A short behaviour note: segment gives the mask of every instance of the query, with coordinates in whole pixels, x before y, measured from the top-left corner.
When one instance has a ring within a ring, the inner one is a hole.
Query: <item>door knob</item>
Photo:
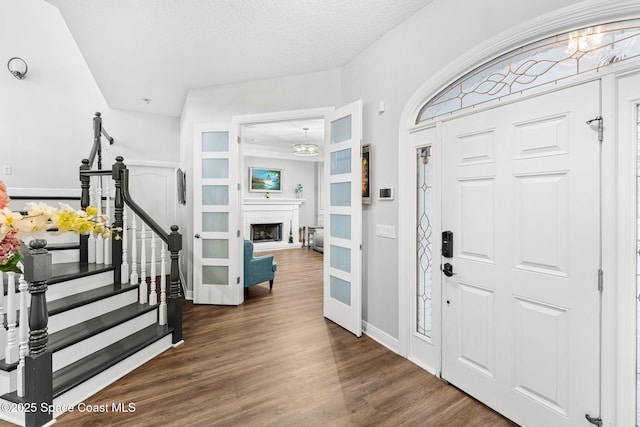
[[[453,271],[453,266],[449,263],[445,263],[442,268],[443,273],[448,277],[455,275],[455,274]]]
[[[198,239],[201,237],[200,234],[195,234],[195,236],[194,237]]]

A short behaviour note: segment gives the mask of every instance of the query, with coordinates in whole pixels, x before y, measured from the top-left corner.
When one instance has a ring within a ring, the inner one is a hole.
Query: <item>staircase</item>
[[[5,326],[0,331],[0,418],[15,424],[38,427],[49,423],[68,410],[78,409],[84,400],[154,357],[182,342],[181,288],[178,270],[178,254],[181,247],[181,237],[174,225],[170,232],[163,231],[131,198],[128,191],[128,172],[122,158],[118,158],[111,170],[91,169],[91,161],[84,160],[80,169],[81,190],[77,199],[71,202],[85,208],[90,204],[113,214],[114,226],[122,230],[106,241],[97,236],[81,236],[71,233],[46,236],[46,242],[37,239],[30,243],[31,250],[24,258],[24,276],[12,273],[0,273],[0,319],[5,318]],[[94,119],[94,144],[103,133],[100,120]],[[170,256],[170,275],[166,272],[166,253]],[[109,190],[112,177],[115,189],[112,197]],[[167,293],[167,276],[171,287]]]

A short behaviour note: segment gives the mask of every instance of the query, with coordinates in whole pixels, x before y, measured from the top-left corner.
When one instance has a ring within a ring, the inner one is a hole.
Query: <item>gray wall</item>
[[[295,189],[298,184],[302,184],[304,189],[303,194],[304,202],[300,207],[300,226],[315,226],[317,206],[316,200],[318,183],[317,176],[317,162],[299,161],[285,159],[245,156],[245,170],[241,172],[243,175],[242,179],[243,197],[248,198],[259,198],[264,196],[264,193],[252,193],[248,192],[249,167],[256,167],[282,169],[282,193],[271,193],[269,197],[273,199],[284,198],[296,198]]]

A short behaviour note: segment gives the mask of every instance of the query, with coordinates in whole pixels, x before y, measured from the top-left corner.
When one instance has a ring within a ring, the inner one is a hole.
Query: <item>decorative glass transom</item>
[[[430,147],[417,149],[417,256],[416,304],[416,332],[427,337],[431,337],[432,327],[432,230],[431,222],[432,214],[432,162],[430,162]]]
[[[493,100],[519,93],[546,84],[579,75],[596,74],[601,68],[624,61],[636,61],[640,59],[640,19],[636,19],[600,25],[558,35],[525,46],[498,57],[468,73],[450,85],[431,99],[420,111],[416,120],[416,124],[447,114]]]

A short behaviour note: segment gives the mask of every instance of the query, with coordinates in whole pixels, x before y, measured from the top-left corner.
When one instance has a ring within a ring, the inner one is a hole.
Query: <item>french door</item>
[[[324,249],[324,316],[358,336],[362,333],[361,239],[362,235],[362,168],[361,151],[362,129],[362,101],[357,101],[328,114],[325,118],[325,148],[324,152],[325,188],[328,193],[328,206],[325,210],[324,231],[325,240]]]
[[[599,417],[600,385],[600,295],[599,288],[600,252],[600,153],[597,127],[586,123],[600,114],[600,84],[595,81],[443,122],[442,125],[442,231],[450,231],[451,254],[443,243],[442,336],[442,377],[522,426],[564,426],[589,425],[584,416]]]
[[[243,303],[242,260],[242,249],[239,228],[238,148],[235,142],[237,135],[231,135],[229,125],[210,126],[196,126],[194,137],[194,188],[193,217],[194,303],[208,304],[237,305]]]

